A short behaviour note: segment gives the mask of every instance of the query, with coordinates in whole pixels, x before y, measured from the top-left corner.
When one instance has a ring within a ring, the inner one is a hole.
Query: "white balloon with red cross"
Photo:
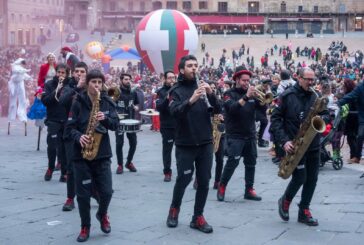
[[[168,70],[171,70],[178,74],[178,65],[181,58],[186,55],[192,54],[197,50],[198,44],[198,35],[196,27],[190,18],[181,12],[174,10],[159,9],[148,14],[141,20],[136,29],[135,42],[137,49],[144,62],[152,72],[162,73]]]

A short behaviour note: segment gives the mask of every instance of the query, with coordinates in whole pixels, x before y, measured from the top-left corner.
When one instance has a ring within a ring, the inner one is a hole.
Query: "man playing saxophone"
[[[286,154],[295,152],[295,148],[293,141],[299,131],[300,127],[305,121],[318,96],[313,91],[312,87],[315,81],[315,73],[309,68],[304,68],[299,71],[298,78],[298,82],[293,86],[284,91],[281,95],[278,103],[278,107],[274,109],[271,119],[271,127],[270,132],[272,132],[275,140],[284,150]],[[311,226],[318,226],[318,220],[313,218],[309,208],[315,189],[318,177],[319,168],[320,136],[316,135],[296,168],[293,172],[291,180],[287,187],[285,192],[278,202],[279,214],[284,221],[289,221],[289,207],[298,190],[303,186],[302,191],[301,200],[299,204],[298,222]],[[327,118],[329,112],[325,110],[319,114]]]
[[[104,75],[98,70],[91,70],[86,77],[86,90],[77,95],[72,105],[66,126],[66,135],[75,141],[73,155],[74,173],[77,199],[81,221],[81,231],[76,241],[83,242],[89,238],[90,226],[90,198],[92,194],[92,181],[94,181],[96,189],[99,194],[99,207],[96,216],[100,223],[101,230],[105,233],[110,233],[111,229],[109,219],[107,212],[112,195],[112,186],[111,169],[110,167],[112,154],[108,130],[114,131],[118,128],[119,122],[114,103],[112,100],[102,88],[105,81]],[[88,160],[83,157],[89,153],[95,156]],[[96,139],[97,134],[102,136],[98,142]],[[86,152],[90,148],[94,152]]]

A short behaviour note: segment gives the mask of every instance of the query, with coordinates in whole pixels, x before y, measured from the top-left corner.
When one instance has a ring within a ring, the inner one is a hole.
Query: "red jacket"
[[[44,63],[46,64],[41,65],[38,77],[38,86],[42,88],[44,88],[45,79],[49,69],[49,63]],[[53,65],[55,69],[56,65],[56,64],[54,63]]]

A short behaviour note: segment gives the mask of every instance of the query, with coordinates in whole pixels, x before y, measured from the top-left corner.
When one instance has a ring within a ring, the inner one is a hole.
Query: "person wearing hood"
[[[242,66],[238,66],[233,76],[233,80],[235,81],[235,86],[223,95],[225,113],[226,135],[226,142],[228,159],[224,167],[217,193],[217,197],[218,201],[224,201],[226,188],[242,156],[244,158],[245,172],[245,189],[244,198],[249,200],[260,201],[262,198],[256,194],[254,189],[255,169],[257,154],[256,134],[255,117],[258,104],[259,106],[259,101],[255,98],[256,94],[254,86],[250,86],[250,82],[252,77],[252,73]]]
[[[135,91],[131,89],[131,83],[132,77],[130,74],[122,73],[120,76],[120,89],[121,93],[116,103],[116,107],[118,114],[124,114],[124,119],[135,119],[135,114],[139,109],[139,103],[143,103],[143,101],[139,102],[137,94]],[[129,141],[129,149],[127,158],[125,166],[129,171],[133,172],[137,171],[132,161],[136,150],[137,144],[137,136],[135,132],[126,132],[126,135]],[[119,130],[115,132],[116,138],[116,152],[118,163],[116,174],[123,174],[123,155],[124,135],[124,131]]]
[[[120,123],[116,111],[115,104],[103,89],[105,81],[104,75],[98,70],[90,70],[86,77],[86,89],[80,92],[73,101],[66,125],[65,136],[73,140],[74,144],[72,158],[74,165],[75,188],[81,221],[81,231],[77,239],[78,242],[85,242],[89,238],[91,222],[90,213],[90,199],[92,195],[92,182],[94,182],[97,191],[99,195],[99,205],[96,217],[100,224],[101,231],[107,234],[111,232],[111,228],[108,213],[108,208],[111,201],[113,191],[112,186],[111,160],[112,154],[108,130],[115,131]],[[91,160],[86,160],[82,152],[86,146],[92,145],[92,139],[88,130],[90,122],[90,117],[94,117],[96,121],[91,133],[96,133],[101,134],[101,139],[95,157]],[[99,103],[99,109],[94,115],[90,115],[95,107],[95,103]]]
[[[62,48],[60,54],[61,52],[62,57],[64,58],[67,65],[73,72],[74,69],[76,64],[80,61],[78,57],[72,52],[72,49],[66,46]]]
[[[20,121],[24,123],[25,127],[25,137],[27,134],[27,128],[26,130],[27,122],[27,117],[26,113],[27,105],[24,81],[33,79],[27,74],[31,70],[25,68],[27,62],[22,58],[18,58],[11,66],[12,74],[8,82],[9,94],[9,102],[8,125],[8,136],[10,133],[10,125],[13,120],[14,122],[17,116]]]
[[[209,233],[213,232],[213,228],[206,221],[203,215],[204,208],[208,193],[213,157],[213,143],[211,118],[213,109],[219,106],[210,86],[205,82],[197,79],[196,75],[198,67],[198,63],[196,57],[192,55],[182,57],[178,66],[179,72],[178,81],[171,89],[169,93],[169,107],[171,115],[176,119],[175,137],[177,176],[172,199],[166,223],[168,227],[172,228],[178,226],[178,217],[183,196],[186,188],[191,181],[195,167],[196,169],[196,177],[198,184],[195,201],[194,212],[190,226],[191,228],[200,230],[205,233]]]

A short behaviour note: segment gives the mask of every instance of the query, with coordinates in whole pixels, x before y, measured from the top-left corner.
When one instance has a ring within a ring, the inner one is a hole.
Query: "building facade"
[[[109,31],[123,31],[129,32],[133,31],[143,16],[149,12],[154,10],[163,8],[168,9],[176,9],[185,13],[192,19],[202,32],[209,33],[222,33],[226,31],[233,33],[245,33],[249,32],[260,33],[273,30],[274,33],[305,33],[309,32],[318,33],[331,33],[341,31],[364,31],[364,0],[330,0],[326,1],[300,0],[230,0],[155,0],[148,1],[144,0],[97,0],[96,3],[97,28],[103,28]]]
[[[42,44],[46,38],[51,38],[59,31],[61,21],[64,17],[64,0],[1,0],[2,6],[6,8],[2,17],[2,29],[5,33],[3,40],[2,39],[3,46],[11,46],[15,45],[17,46]]]

